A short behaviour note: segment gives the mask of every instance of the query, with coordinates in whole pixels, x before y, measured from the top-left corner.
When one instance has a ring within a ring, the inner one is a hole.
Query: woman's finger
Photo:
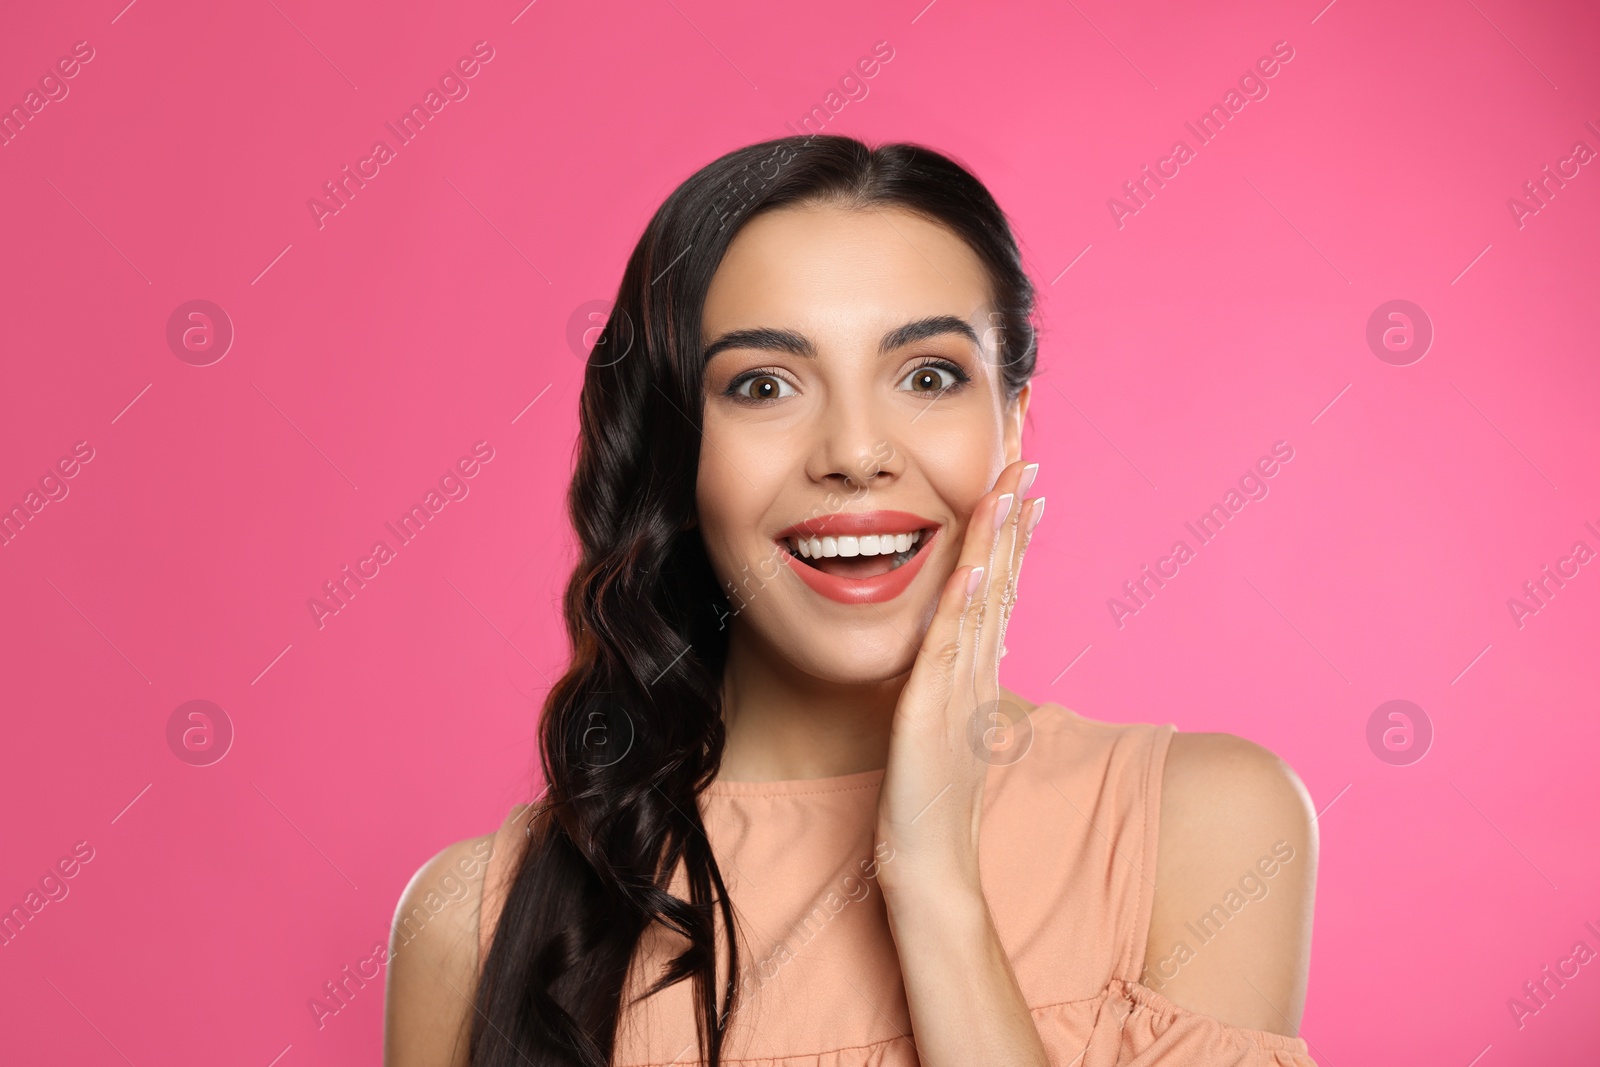
[[[977,565],[983,567],[983,577],[975,588],[970,603],[966,609],[967,623],[953,670],[954,683],[971,693],[981,659],[981,642],[986,629],[991,629],[993,579],[996,568],[1003,562],[995,548],[999,534],[1011,510],[1015,493],[1003,490],[1009,471],[1003,473],[993,492],[994,496],[987,495],[974,510],[968,525],[968,546],[977,554]]]
[[[938,712],[945,698],[954,691],[956,666],[964,646],[971,643],[970,605],[976,600],[968,591],[976,588],[983,579],[983,563],[959,565],[945,581],[899,705],[899,714],[906,715],[919,724],[928,716]]]
[[[1024,516],[1025,505],[1024,494],[1033,482],[1038,470],[1038,463],[1031,463],[1003,473],[997,488],[1008,487],[1011,499],[1004,515],[995,516],[1000,524],[994,533],[983,593],[984,604],[981,610],[974,654],[972,682],[980,700],[991,699],[987,691],[997,686],[999,651],[1016,586],[1017,547],[1021,543],[1020,522]]]
[[[1001,619],[998,640],[1000,648],[999,655],[1003,656],[1005,651],[1004,643],[1009,622],[1019,598],[1020,577],[1029,544],[1043,513],[1045,497],[1027,499],[1019,517],[1019,539],[1014,552],[1010,583],[1011,592]]]
[[[995,496],[987,493],[978,503],[966,525],[956,566],[944,586],[922,644],[909,686],[917,684],[919,676],[937,680],[937,695],[946,695],[969,683],[974,655],[977,614],[981,610],[983,589],[991,563]],[[969,596],[968,583],[974,587]]]

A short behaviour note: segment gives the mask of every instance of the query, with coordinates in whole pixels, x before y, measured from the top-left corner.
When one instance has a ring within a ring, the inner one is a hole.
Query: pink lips
[[[857,579],[834,575],[810,566],[785,551],[782,556],[790,569],[815,592],[834,601],[847,604],[879,603],[893,599],[904,592],[922,568],[942,527],[934,529],[922,541],[917,552],[904,564],[883,574]],[[775,538],[781,543],[791,537],[802,538],[879,533],[908,533],[937,526],[930,520],[907,512],[882,510],[870,512],[839,513],[803,521],[781,531]]]

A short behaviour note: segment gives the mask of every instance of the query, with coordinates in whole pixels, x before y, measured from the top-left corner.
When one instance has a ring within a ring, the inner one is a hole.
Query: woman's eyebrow
[[[807,358],[816,358],[816,347],[807,337],[794,331],[774,328],[752,328],[732,331],[724,334],[706,348],[704,358],[706,362],[722,351],[734,348],[743,348],[787,352]],[[964,337],[975,347],[981,347],[977,334],[969,323],[953,314],[927,317],[904,324],[884,335],[879,344],[879,354],[887,354],[907,345],[937,336],[954,333]]]
[[[901,347],[936,336],[953,333],[963,336],[975,347],[982,347],[974,328],[966,321],[953,315],[941,315],[928,317],[908,323],[886,334],[880,344],[880,354],[887,354]]]
[[[704,354],[704,361],[708,362],[717,354],[727,349],[742,348],[787,352],[808,358],[815,358],[816,350],[811,341],[803,335],[793,331],[764,327],[759,328],[735,330],[723,335],[707,347]]]

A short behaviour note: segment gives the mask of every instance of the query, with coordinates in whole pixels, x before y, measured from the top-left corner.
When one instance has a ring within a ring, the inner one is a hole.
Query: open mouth
[[[779,541],[794,557],[814,569],[836,576],[854,579],[864,579],[888,573],[904,565],[917,555],[929,540],[936,526],[906,532],[856,535],[789,537]]]

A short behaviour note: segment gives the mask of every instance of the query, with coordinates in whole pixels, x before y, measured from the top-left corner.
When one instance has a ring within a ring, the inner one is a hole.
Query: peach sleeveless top
[[[1014,762],[990,766],[986,781],[980,840],[980,872],[990,911],[1052,1065],[1063,1067],[1315,1067],[1304,1039],[1231,1026],[1179,1006],[1140,981],[1152,906],[1161,778],[1174,725],[1101,723],[1047,702],[1029,714],[1031,740]],[[873,863],[876,807],[883,769],[827,778],[768,782],[714,782],[702,796],[703,820],[733,902],[740,947],[740,999],[725,1043],[725,1062],[746,1067],[919,1067],[899,965]],[[684,981],[624,1008],[613,1060],[616,1067],[661,1067],[699,1063],[691,983]],[[480,917],[480,964],[485,957],[511,874],[526,839],[522,804],[501,824],[486,871]],[[649,986],[684,940],[657,925],[646,932],[630,971],[624,1005]],[[671,891],[688,898],[681,866]]]

